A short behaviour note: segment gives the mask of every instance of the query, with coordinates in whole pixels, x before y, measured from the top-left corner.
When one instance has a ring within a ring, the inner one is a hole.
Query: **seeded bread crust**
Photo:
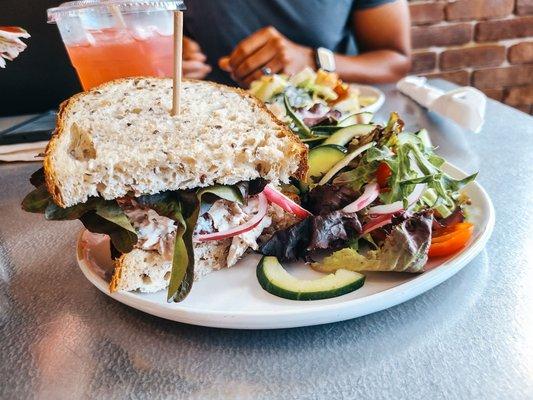
[[[70,134],[70,126],[66,126],[66,120],[78,102],[83,100],[84,97],[96,91],[105,91],[106,89],[130,80],[138,80],[161,81],[169,78],[157,78],[140,77],[136,78],[124,78],[109,82],[94,88],[87,92],[77,94],[61,104],[58,116],[56,128],[48,145],[45,152],[44,165],[45,180],[48,191],[52,196],[55,203],[62,207],[70,206],[80,202],[79,199],[71,199],[64,193],[58,174],[62,167],[54,160],[54,156],[58,151],[58,144],[63,135]],[[307,146],[270,112],[266,106],[260,101],[242,89],[229,87],[219,84],[211,82],[191,80],[183,80],[192,84],[210,85],[220,91],[231,91],[237,93],[243,98],[248,99],[251,103],[252,109],[258,108],[256,112],[261,113],[269,118],[277,127],[276,137],[281,138],[286,137],[291,145],[286,150],[286,155],[292,157],[297,156],[297,167],[294,171],[290,171],[291,175],[299,179],[304,179],[307,173]],[[176,175],[181,172],[175,171]],[[176,190],[180,188],[172,188]]]

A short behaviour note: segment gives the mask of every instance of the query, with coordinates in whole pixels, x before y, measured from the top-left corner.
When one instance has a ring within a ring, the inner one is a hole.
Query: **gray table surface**
[[[533,214],[533,117],[489,100],[485,127],[479,135],[465,132],[397,93],[391,86],[384,86],[388,98],[379,116],[384,118],[389,111],[398,110],[409,127],[427,127],[440,153],[467,172],[480,170],[479,180],[493,199],[497,220],[494,234],[481,254],[459,273],[436,288],[401,305],[359,319],[321,326],[270,331],[236,331],[189,326],[153,317],[123,305],[102,294],[86,280],[76,265],[74,247],[79,223],[45,222],[40,215],[26,214],[19,209],[20,199],[31,189],[27,178],[39,165],[25,163],[0,165],[0,398],[5,399],[225,399],[520,399],[533,398]]]

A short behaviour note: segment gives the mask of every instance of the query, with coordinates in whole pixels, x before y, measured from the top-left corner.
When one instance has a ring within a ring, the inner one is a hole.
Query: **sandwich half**
[[[32,182],[37,188],[23,201],[23,208],[33,212],[44,212],[47,219],[80,219],[89,230],[110,235],[116,267],[109,290],[154,292],[169,286],[168,298],[178,301],[184,298],[190,289],[193,280],[211,271],[233,265],[249,248],[257,249],[257,237],[274,222],[280,223],[285,217],[275,206],[269,205],[262,191],[266,184],[286,183],[291,176],[301,179],[307,174],[307,147],[256,99],[242,90],[204,81],[183,81],[181,115],[171,116],[172,79],[138,77],[116,80],[75,96],[61,105],[56,130],[46,149],[43,172],[34,175]]]

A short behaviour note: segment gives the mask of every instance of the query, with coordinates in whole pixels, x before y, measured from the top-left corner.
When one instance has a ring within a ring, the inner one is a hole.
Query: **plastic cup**
[[[47,9],[48,23],[56,23],[72,63],[85,90],[114,79],[133,76],[171,77],[173,66],[173,11],[186,9],[182,0],[147,1],[143,0],[83,0],[63,3],[59,7]]]

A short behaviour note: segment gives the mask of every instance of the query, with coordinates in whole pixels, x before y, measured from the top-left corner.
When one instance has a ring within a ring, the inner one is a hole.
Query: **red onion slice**
[[[368,211],[369,214],[390,214],[398,212],[403,210],[403,201],[397,201],[389,204],[380,205],[369,208]],[[417,184],[411,194],[407,198],[408,205],[413,205],[421,196],[426,188],[426,184]]]
[[[389,224],[392,222],[392,214],[385,214],[381,215],[377,216],[379,217],[372,218],[362,227],[362,231],[361,235],[364,235],[374,230]]]
[[[268,200],[272,203],[276,204],[284,210],[297,216],[303,219],[307,217],[312,215],[309,211],[305,209],[280,192],[270,185],[267,185],[263,192]]]
[[[243,224],[234,228],[221,232],[217,232],[206,234],[198,235],[192,239],[196,242],[202,242],[214,240],[220,240],[238,235],[246,232],[256,227],[266,215],[268,207],[268,202],[266,196],[262,193],[258,194],[259,206],[258,211],[250,220]]]
[[[365,207],[371,204],[379,195],[379,185],[375,182],[366,185],[363,194],[357,199],[353,202],[344,207],[342,211],[347,213],[351,213],[359,211]]]

